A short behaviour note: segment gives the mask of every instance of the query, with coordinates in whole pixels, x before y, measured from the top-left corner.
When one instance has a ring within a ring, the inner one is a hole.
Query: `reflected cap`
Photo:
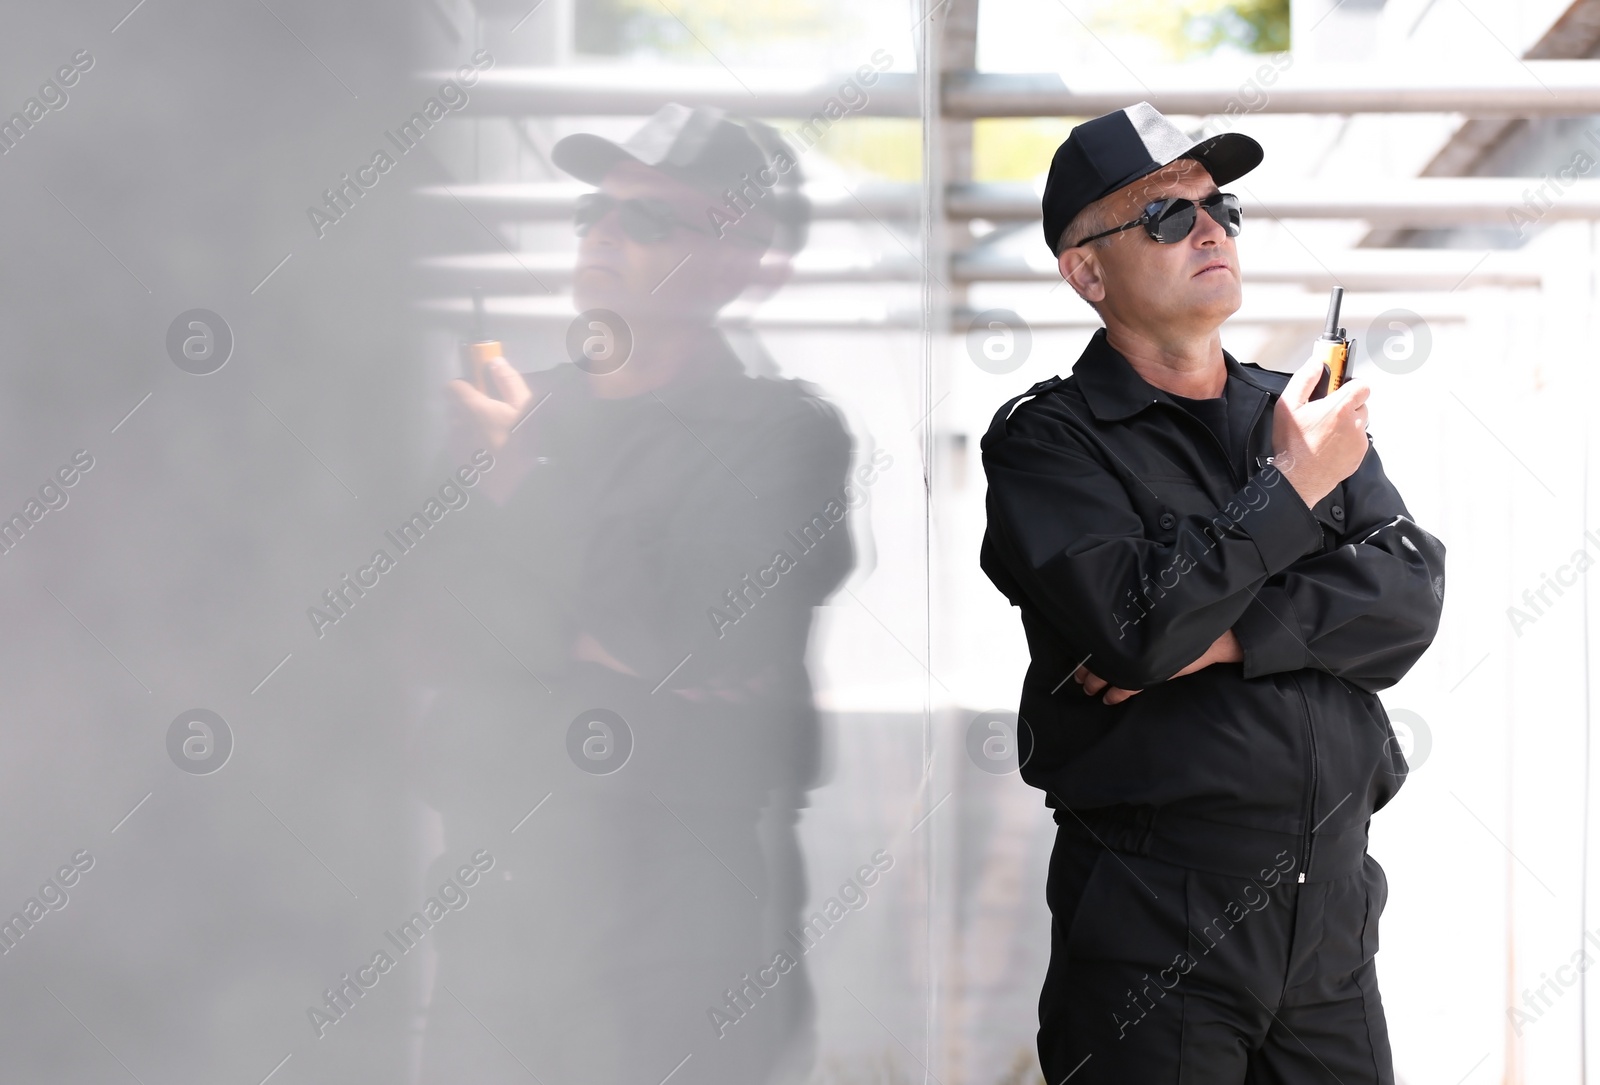
[[[656,111],[639,129],[620,144],[591,133],[572,134],[555,143],[550,154],[556,167],[585,182],[599,187],[606,173],[621,161],[635,161],[673,177],[712,196],[727,196],[731,190],[773,221],[777,233],[769,240],[773,247],[793,254],[806,243],[812,208],[802,189],[803,175],[794,152],[777,129],[756,119],[732,118],[716,107],[691,107],[669,102]]]
[[[766,156],[745,127],[728,118],[722,110],[710,107],[691,107],[669,102],[656,111],[645,124],[620,144],[588,132],[566,136],[553,146],[550,157],[557,167],[582,181],[598,186],[607,172],[620,161],[631,160],[659,170],[704,191],[716,193],[742,185],[741,173],[754,178],[767,164]]]

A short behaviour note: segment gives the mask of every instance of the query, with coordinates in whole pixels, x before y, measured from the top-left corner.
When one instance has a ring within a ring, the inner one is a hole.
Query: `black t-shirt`
[[[1226,394],[1225,389],[1222,394],[1214,398],[1202,399],[1191,398],[1168,392],[1171,399],[1208,427],[1215,435],[1221,447],[1231,455]]]

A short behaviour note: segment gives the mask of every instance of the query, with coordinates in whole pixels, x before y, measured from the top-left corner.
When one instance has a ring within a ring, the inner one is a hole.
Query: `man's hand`
[[[1242,662],[1244,657],[1241,645],[1231,628],[1216,639],[1203,655],[1170,677],[1175,678],[1195,672],[1217,662]]]
[[[1317,401],[1308,398],[1322,372],[1322,365],[1313,358],[1293,374],[1275,405],[1272,443],[1275,463],[1308,506],[1314,505],[1357,470],[1368,448],[1366,433],[1369,386],[1359,379],[1348,380],[1334,392]]]
[[[504,447],[512,429],[522,417],[533,395],[521,375],[503,358],[496,358],[486,365],[498,399],[477,390],[472,384],[462,379],[451,380],[446,387],[454,407],[454,423],[472,443],[472,448],[485,447],[492,453],[499,453]]]
[[[1180,677],[1202,669],[1216,662],[1243,662],[1243,649],[1231,628],[1216,639],[1203,655],[1175,674],[1170,678]],[[1107,705],[1120,703],[1141,691],[1112,686],[1081,664],[1072,676],[1082,687],[1085,694],[1092,696],[1104,692],[1102,699]]]
[[[512,431],[527,412],[534,395],[522,375],[503,358],[497,358],[486,364],[490,379],[499,398],[486,395],[464,379],[453,379],[445,385],[451,416],[450,450],[456,462],[463,462],[480,448],[487,450],[497,458],[496,469],[482,478],[483,492],[498,504],[503,504],[527,472],[529,465],[508,446]]]

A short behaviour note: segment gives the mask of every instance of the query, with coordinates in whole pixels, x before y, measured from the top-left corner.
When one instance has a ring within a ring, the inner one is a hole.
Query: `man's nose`
[[[1203,208],[1196,206],[1196,222],[1193,236],[1197,244],[1217,245],[1227,238],[1226,230],[1212,215]]]
[[[581,246],[592,247],[597,246],[620,247],[623,239],[623,232],[620,225],[620,209],[612,207],[591,224],[580,240]]]

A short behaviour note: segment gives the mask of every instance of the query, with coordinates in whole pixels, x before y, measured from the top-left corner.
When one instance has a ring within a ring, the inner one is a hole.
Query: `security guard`
[[[1367,848],[1369,818],[1397,792],[1408,769],[1377,693],[1401,679],[1431,643],[1441,618],[1445,546],[1412,521],[1366,432],[1368,385],[1357,379],[1312,399],[1321,364],[1313,360],[1291,376],[1238,361],[1221,347],[1219,327],[1240,306],[1237,199],[1218,190],[1261,162],[1261,145],[1232,131],[1196,142],[1145,102],[1077,125],[1055,154],[1043,196],[1044,232],[1064,277],[1104,320],[1068,377],[1041,382],[1000,408],[981,444],[989,491],[981,567],[1020,612],[1031,655],[1018,713],[1023,780],[1044,791],[1059,827],[1047,879],[1052,951],[1039,1006],[1038,1054],[1048,1083],[1393,1083],[1390,1046],[1373,966],[1388,881]]]

